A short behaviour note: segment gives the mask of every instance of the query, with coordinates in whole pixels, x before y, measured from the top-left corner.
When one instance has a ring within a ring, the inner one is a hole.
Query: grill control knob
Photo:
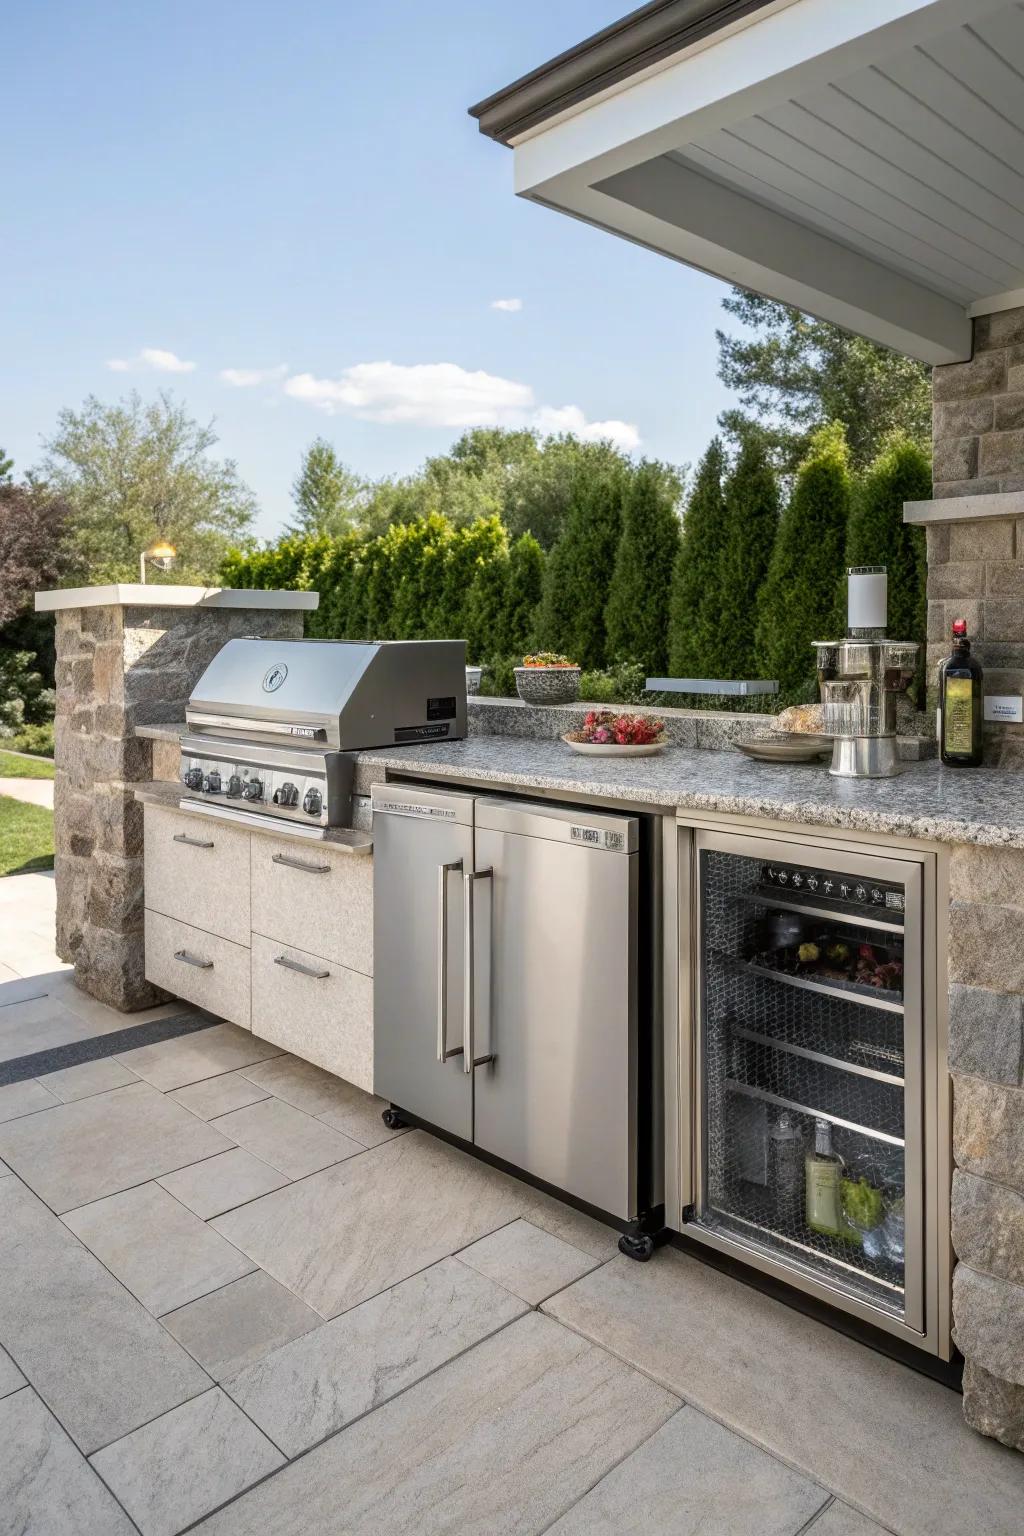
[[[203,785],[203,776],[202,771],[198,768],[193,767],[187,770],[184,776],[184,783],[187,788],[194,791],[201,790]]]
[[[242,792],[244,799],[251,801],[257,801],[262,799],[263,795],[263,784],[259,779],[254,777],[249,780],[244,784]]]
[[[322,809],[322,795],[319,789],[311,788],[306,791],[303,801],[303,811],[312,816],[320,816]]]
[[[229,778],[226,790],[227,797],[238,797],[242,795],[243,790],[242,779],[238,774],[232,774]]]
[[[203,778],[203,792],[214,794],[220,792],[222,785],[221,776],[218,771],[213,771]]]
[[[298,788],[292,783],[286,780],[273,795],[274,802],[284,807],[292,807],[298,803]]]

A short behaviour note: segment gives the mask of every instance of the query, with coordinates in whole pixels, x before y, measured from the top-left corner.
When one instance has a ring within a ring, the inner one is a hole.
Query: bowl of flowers
[[[582,754],[616,756],[652,756],[662,751],[665,745],[663,722],[643,715],[617,714],[612,710],[590,711],[585,717],[583,729],[565,734],[562,738],[573,750]]]
[[[514,669],[517,692],[524,703],[535,705],[554,705],[574,702],[579,696],[581,667],[565,656],[551,652],[542,652],[524,657],[523,665]]]

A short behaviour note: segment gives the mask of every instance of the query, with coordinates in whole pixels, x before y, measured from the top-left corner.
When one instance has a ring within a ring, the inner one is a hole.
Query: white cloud
[[[287,395],[332,415],[349,414],[368,421],[460,429],[474,426],[535,427],[543,433],[573,432],[588,442],[606,438],[625,451],[635,449],[641,441],[637,426],[620,420],[589,422],[579,406],[538,406],[532,387],[480,371],[468,371],[453,363],[402,365],[386,362],[355,364],[336,378],[319,378],[307,372],[290,376],[283,386]]]
[[[513,313],[523,310],[523,299],[514,297],[512,298],[501,298],[493,300],[490,306],[492,310]]]
[[[283,364],[263,369],[227,368],[220,371],[219,376],[222,381],[234,387],[243,388],[256,386],[264,383],[273,382],[284,378],[288,371],[288,364]]]
[[[186,373],[194,371],[196,367],[195,362],[183,360],[171,351],[155,348],[144,348],[133,358],[108,360],[107,367],[115,372],[152,371],[171,373]]]

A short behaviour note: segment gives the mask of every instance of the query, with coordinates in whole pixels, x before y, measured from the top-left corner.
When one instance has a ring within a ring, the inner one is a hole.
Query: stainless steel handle
[[[464,873],[465,911],[464,948],[464,1018],[463,1071],[469,1075],[475,1067],[494,1060],[493,1053],[476,1059],[475,1054],[475,957],[474,947],[475,925],[474,898],[475,884],[478,880],[493,879],[493,868]]]
[[[437,1060],[442,1064],[451,1057],[462,1053],[462,1046],[449,1049],[447,1045],[448,943],[448,874],[463,870],[463,859],[438,865],[438,919],[437,944]]]
[[[212,840],[207,840],[191,837],[183,833],[173,834],[173,839],[175,842],[198,848],[208,849],[212,849],[215,845]]]
[[[282,967],[314,979],[327,979],[331,972],[327,969],[319,969],[305,965],[286,956],[282,955],[275,958],[273,963]]]
[[[311,864],[288,855],[275,852],[272,856],[272,862],[305,872],[316,874],[328,874],[331,868],[329,864],[319,865]]]
[[[185,950],[181,950],[174,953],[174,958],[177,960],[197,968],[206,969],[213,968],[214,962],[211,960],[199,958],[191,955]]]

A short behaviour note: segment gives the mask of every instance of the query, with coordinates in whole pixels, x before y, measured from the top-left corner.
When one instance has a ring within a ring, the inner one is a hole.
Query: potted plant
[[[579,698],[581,667],[565,656],[552,652],[542,652],[524,657],[523,665],[514,669],[517,691],[522,702],[533,705],[565,704],[573,702]]]

